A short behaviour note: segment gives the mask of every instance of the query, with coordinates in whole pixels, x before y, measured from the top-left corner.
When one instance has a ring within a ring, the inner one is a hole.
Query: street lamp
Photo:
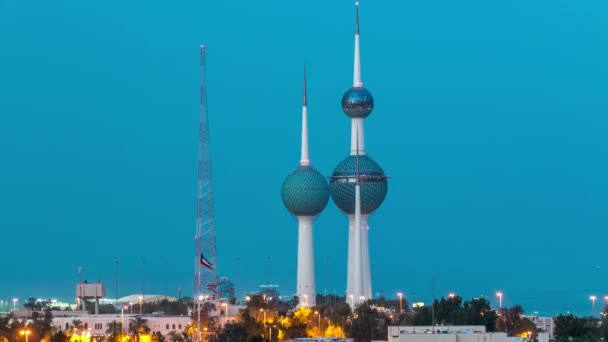
[[[197,327],[198,333],[198,342],[202,341],[201,340],[201,330],[200,326],[201,324],[200,315],[201,307],[201,303],[204,297],[201,295],[199,295],[198,300],[198,308],[197,312],[198,318],[198,323]]]
[[[127,307],[126,305],[121,307],[121,334],[124,334],[124,310],[128,308]]]
[[[18,298],[13,298],[13,311],[16,311],[16,304],[18,300]]]
[[[400,314],[402,314],[403,313],[402,304],[403,293],[402,292],[398,292],[397,294],[399,298],[400,308]]]
[[[25,336],[25,342],[28,342],[28,338],[31,333],[32,332],[28,329],[26,330],[21,330],[20,333],[21,336]]]
[[[499,310],[503,309],[502,308],[502,305],[503,293],[501,292],[497,292],[496,295],[499,299]]]
[[[449,292],[448,297],[451,299],[455,298],[455,293],[450,293]]]
[[[594,307],[595,309],[595,300],[598,298],[594,295],[592,295],[588,298],[592,301],[592,315],[593,315],[595,311]]]
[[[131,301],[129,304],[130,314],[132,314],[132,307],[133,303]]]
[[[142,304],[143,296],[140,296],[138,297],[139,301],[139,314],[141,317],[142,313]]]
[[[319,311],[315,311],[315,314],[319,315],[318,316],[319,332],[320,334],[321,332],[321,320],[320,313]]]
[[[354,297],[351,293],[351,295],[349,295],[350,299],[351,299],[351,310],[354,310]]]

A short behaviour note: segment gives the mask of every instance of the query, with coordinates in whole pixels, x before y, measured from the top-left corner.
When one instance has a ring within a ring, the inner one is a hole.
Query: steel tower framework
[[[215,296],[218,279],[217,267],[216,234],[215,230],[211,164],[209,141],[209,131],[207,107],[206,80],[206,63],[205,48],[202,44],[200,47],[200,112],[199,135],[198,167],[197,184],[197,213],[195,243],[196,247],[195,258],[194,293],[197,298],[202,295],[210,294],[212,298]],[[203,255],[212,267],[209,268],[202,265],[201,260]]]

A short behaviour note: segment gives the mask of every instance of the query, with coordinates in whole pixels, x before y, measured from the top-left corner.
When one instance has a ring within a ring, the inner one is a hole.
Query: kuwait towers
[[[330,178],[330,188],[331,196],[337,207],[348,216],[349,223],[346,295],[351,304],[358,304],[372,297],[368,234],[368,218],[382,203],[387,193],[387,177],[381,167],[367,155],[365,147],[364,130],[364,120],[372,111],[374,104],[373,96],[363,85],[361,76],[359,22],[357,1],[356,6],[356,14],[353,87],[346,91],[342,99],[342,108],[344,112],[351,120],[351,138],[350,155],[336,166]]]
[[[282,185],[281,196],[285,207],[298,219],[298,241],[297,288],[296,293],[300,301],[300,306],[316,306],[316,300],[313,245],[313,222],[315,218],[325,207],[329,199],[329,190],[327,182],[324,176],[311,166],[309,156],[307,114],[306,74],[304,71],[304,88],[302,116],[301,159],[298,167],[287,176]]]

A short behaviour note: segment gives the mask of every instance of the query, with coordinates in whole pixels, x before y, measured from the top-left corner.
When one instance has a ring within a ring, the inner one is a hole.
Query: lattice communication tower
[[[208,295],[212,297],[208,299],[215,299],[218,280],[217,265],[216,236],[214,218],[214,208],[212,182],[211,161],[209,143],[209,131],[207,107],[206,80],[206,65],[205,48],[202,44],[200,47],[200,113],[199,136],[198,166],[197,187],[197,211],[195,245],[196,245],[194,286],[195,298]],[[202,261],[204,255],[205,260],[211,267],[204,266]]]

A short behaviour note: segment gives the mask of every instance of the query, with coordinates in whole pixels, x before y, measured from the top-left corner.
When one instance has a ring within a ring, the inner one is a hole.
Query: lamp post
[[[351,293],[351,295],[349,295],[349,297],[351,300],[351,310],[354,310],[354,297]]]
[[[18,298],[13,298],[13,311],[16,311],[16,304],[18,300]]]
[[[502,305],[503,293],[501,292],[497,292],[496,295],[499,299],[499,310],[502,310]]]
[[[141,317],[142,313],[142,306],[143,296],[140,296],[138,297],[139,301],[139,314]]]
[[[595,312],[595,302],[597,298],[595,295],[591,295],[589,298],[592,302],[592,316]]]
[[[25,342],[28,342],[28,338],[31,333],[32,332],[28,329],[24,330],[21,330],[20,333],[21,336],[25,336]]]
[[[200,328],[201,322],[200,315],[201,307],[201,303],[204,297],[201,295],[199,295],[198,298],[198,308],[197,312],[198,318],[197,317],[198,323],[197,327],[198,333],[198,342],[202,341],[201,340],[201,326]]]
[[[320,332],[321,334],[321,318],[320,313],[319,311],[315,311],[315,314],[319,315],[318,316],[319,334]]]
[[[400,314],[404,313],[403,312],[402,305],[402,300],[403,294],[402,292],[398,292],[397,294],[399,298],[400,308]]]
[[[450,299],[454,299],[455,297],[455,293],[449,293],[448,296]]]
[[[126,305],[121,307],[121,334],[124,334],[124,310],[127,308]]]
[[[132,307],[133,303],[131,301],[129,304],[130,313],[132,316]]]

